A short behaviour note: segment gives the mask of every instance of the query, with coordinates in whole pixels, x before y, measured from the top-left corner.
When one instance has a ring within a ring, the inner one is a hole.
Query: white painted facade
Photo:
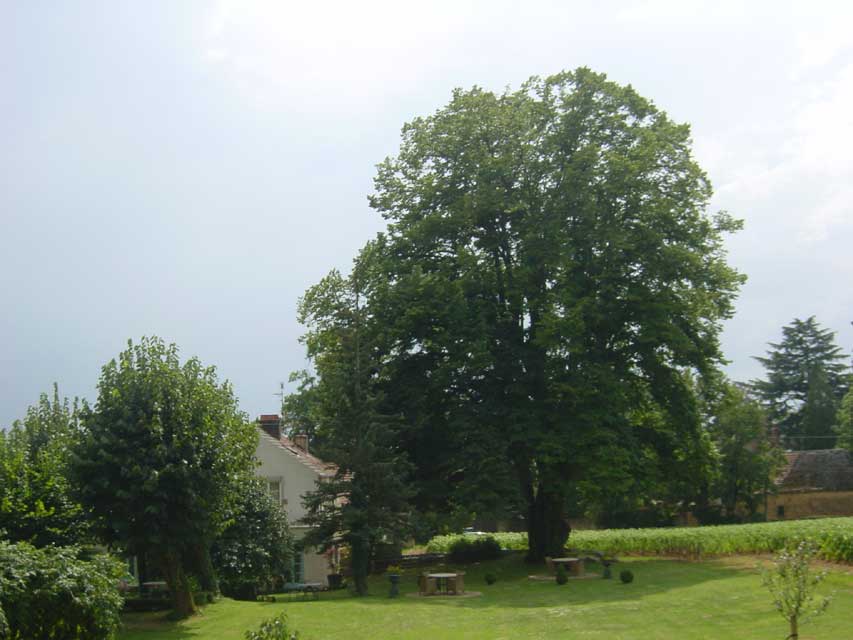
[[[266,481],[272,494],[278,488],[278,498],[287,515],[290,528],[297,542],[307,533],[308,527],[300,523],[305,511],[302,502],[302,497],[315,489],[315,483],[319,477],[333,475],[333,471],[321,461],[298,448],[292,441],[283,438],[279,441],[259,427],[259,439],[256,456],[260,464],[256,471],[257,475]],[[293,576],[296,581],[327,584],[327,577],[330,571],[326,557],[310,549],[305,549],[297,560],[297,574],[300,562],[302,575]]]

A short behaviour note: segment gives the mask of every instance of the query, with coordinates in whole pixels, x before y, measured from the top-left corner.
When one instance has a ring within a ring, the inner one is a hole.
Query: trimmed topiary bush
[[[568,579],[568,575],[566,570],[563,565],[558,565],[556,571],[555,578],[558,585],[563,585],[567,583]]]
[[[450,560],[457,563],[468,563],[484,561],[496,559],[501,556],[501,548],[499,543],[493,536],[477,537],[476,538],[462,537],[456,539],[450,546],[448,555]]]
[[[484,577],[485,582],[489,585],[493,584],[497,581],[497,577],[492,573],[487,573]]]
[[[625,569],[620,572],[620,579],[623,584],[627,584],[631,583],[634,579],[634,575],[631,570]]]

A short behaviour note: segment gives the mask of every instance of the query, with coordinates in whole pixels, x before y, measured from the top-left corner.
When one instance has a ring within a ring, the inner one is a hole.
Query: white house
[[[309,529],[300,522],[306,512],[302,504],[303,496],[314,489],[317,479],[334,476],[336,469],[335,465],[326,463],[309,453],[307,436],[296,436],[292,439],[283,436],[281,432],[281,421],[278,415],[261,415],[258,421],[259,429],[259,439],[256,456],[260,463],[256,472],[266,483],[271,496],[279,502],[286,512],[291,530],[297,543]],[[327,584],[327,577],[330,572],[328,557],[309,549],[296,553],[293,581]]]

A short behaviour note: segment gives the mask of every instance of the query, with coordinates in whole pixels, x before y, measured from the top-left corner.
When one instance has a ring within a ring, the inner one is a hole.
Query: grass
[[[248,603],[223,600],[204,609],[201,615],[181,623],[167,622],[161,614],[128,614],[119,640],[242,640],[245,629],[256,628],[261,620],[285,612],[303,640],[326,640],[454,638],[501,640],[558,638],[659,639],[749,638],[753,640],[785,638],[787,626],[782,618],[773,610],[768,592],[761,585],[754,559],[736,558],[694,562],[646,558],[627,559],[616,566],[613,580],[576,579],[561,587],[550,581],[529,581],[530,572],[544,574],[544,567],[533,569],[523,563],[519,554],[467,568],[466,589],[483,592],[481,597],[426,599],[402,596],[396,600],[387,598],[387,581],[381,577],[371,579],[371,596],[359,599],[344,592],[324,593],[319,601],[290,601],[271,603]],[[850,639],[850,605],[853,594],[853,574],[835,566],[823,586],[825,592],[836,590],[836,598],[826,613],[804,628],[801,639]],[[617,578],[620,567],[632,569],[636,581],[623,586]],[[416,591],[415,575],[406,575],[400,587],[403,594]],[[489,587],[483,579],[486,572],[494,573],[499,581]]]

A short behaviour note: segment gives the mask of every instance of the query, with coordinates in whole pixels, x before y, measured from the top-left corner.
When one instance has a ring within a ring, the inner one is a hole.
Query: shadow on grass
[[[466,572],[466,589],[482,592],[482,596],[469,598],[439,597],[412,598],[405,595],[417,591],[417,576],[404,576],[400,586],[400,598],[388,598],[388,583],[380,577],[370,579],[370,596],[358,598],[347,592],[324,593],[318,603],[324,608],[338,604],[358,604],[371,607],[396,606],[419,606],[457,607],[473,609],[504,608],[532,608],[571,605],[586,605],[636,601],[670,591],[689,588],[709,582],[745,575],[745,570],[712,560],[697,562],[656,559],[635,558],[613,565],[613,579],[592,578],[572,579],[565,585],[558,585],[552,580],[529,580],[529,574],[546,575],[545,566],[527,565],[519,558],[506,558],[496,562],[457,568]],[[622,584],[618,576],[622,569],[630,569],[635,575],[634,583]],[[492,572],[498,579],[494,585],[486,585],[484,575]],[[601,573],[601,567],[590,562],[587,573]]]
[[[158,612],[134,613],[126,613],[122,615],[122,629],[119,636],[122,640],[134,640],[138,638],[149,638],[153,633],[163,634],[171,640],[187,640],[200,638],[198,633],[193,630],[182,625],[181,621],[175,620],[171,617],[171,612]]]

